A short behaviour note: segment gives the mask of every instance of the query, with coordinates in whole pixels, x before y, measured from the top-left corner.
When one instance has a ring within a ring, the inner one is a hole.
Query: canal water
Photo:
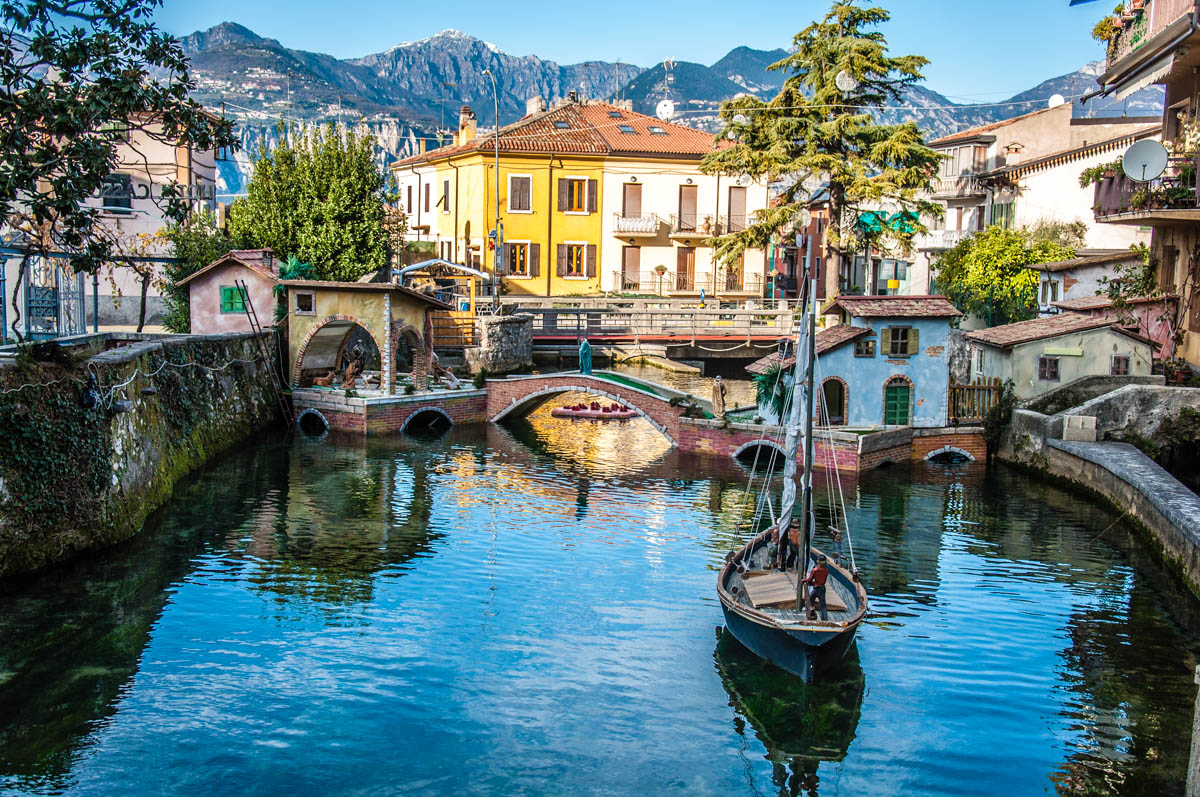
[[[8,587],[0,595],[0,792],[19,794],[822,794],[1181,794],[1187,761],[1200,623],[1195,604],[1116,517],[1068,492],[1008,470],[922,464],[877,471],[845,485],[857,561],[873,598],[856,653],[824,681],[808,687],[758,661],[721,633],[713,580],[726,552],[743,540],[745,469],[677,454],[645,422],[605,425],[550,419],[545,408],[513,427],[458,428],[436,439],[351,442],[269,439],[232,453],[189,481],[138,537],[121,546]]]

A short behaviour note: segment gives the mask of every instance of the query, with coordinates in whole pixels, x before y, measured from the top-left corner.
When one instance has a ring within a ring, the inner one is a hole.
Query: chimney
[[[633,99],[619,99],[614,102],[615,106],[623,110],[631,112],[633,111]]]
[[[422,137],[418,139],[418,154],[425,154],[427,150],[427,142],[426,138]]]
[[[579,103],[579,96],[578,91],[572,90],[567,93],[567,101],[570,103]]]
[[[526,116],[528,116],[543,112],[546,110],[546,101],[540,96],[535,96],[528,99],[526,103]]]
[[[460,114],[457,134],[455,144],[461,145],[468,143],[474,139],[476,133],[477,123],[476,116],[469,106],[465,105],[460,109]]]

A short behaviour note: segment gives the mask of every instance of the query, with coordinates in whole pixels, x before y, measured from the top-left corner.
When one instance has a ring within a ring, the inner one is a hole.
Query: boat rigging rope
[[[747,505],[758,470],[758,461],[765,446],[763,444],[766,439],[768,425],[764,423],[755,449],[755,454],[751,469],[750,477],[745,488],[741,504],[743,512]],[[776,457],[773,452],[764,480],[764,488],[757,499],[753,523],[753,528],[757,528],[761,518],[766,497],[766,492],[773,474]],[[781,365],[777,372],[775,381],[771,389],[771,397],[777,394],[780,382],[786,369]],[[791,399],[791,393],[789,392],[784,407],[784,414],[789,410]],[[779,431],[772,442],[778,445]]]
[[[827,432],[837,494],[837,502],[833,502],[833,486],[828,487],[831,506],[833,510],[834,525],[845,533],[848,548],[852,572],[857,573],[852,537],[847,514],[844,494],[840,478],[840,472],[837,459],[837,451],[833,436],[833,429],[829,422],[828,408],[822,400],[822,411],[825,417]],[[818,357],[816,367],[817,384],[822,384],[820,365]],[[840,505],[841,518],[839,522],[837,511]]]

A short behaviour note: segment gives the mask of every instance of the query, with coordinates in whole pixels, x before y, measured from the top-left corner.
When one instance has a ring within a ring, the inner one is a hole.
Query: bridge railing
[[[522,308],[520,312],[533,316],[533,337],[625,337],[629,338],[698,337],[761,338],[786,336],[793,333],[796,316],[795,311],[783,309],[644,310],[572,308]]]

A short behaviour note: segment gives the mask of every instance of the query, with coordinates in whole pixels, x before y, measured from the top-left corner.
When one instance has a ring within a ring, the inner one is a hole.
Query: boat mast
[[[807,327],[806,342],[807,346],[806,359],[805,394],[804,471],[802,485],[801,516],[801,547],[798,565],[796,611],[802,611],[807,601],[807,585],[803,583],[803,574],[807,571],[813,533],[812,515],[814,448],[813,430],[814,420],[814,391],[816,352],[816,301],[817,282],[811,273],[805,273],[808,280],[807,300],[804,306],[806,315],[805,323]],[[799,362],[799,351],[796,358]]]

